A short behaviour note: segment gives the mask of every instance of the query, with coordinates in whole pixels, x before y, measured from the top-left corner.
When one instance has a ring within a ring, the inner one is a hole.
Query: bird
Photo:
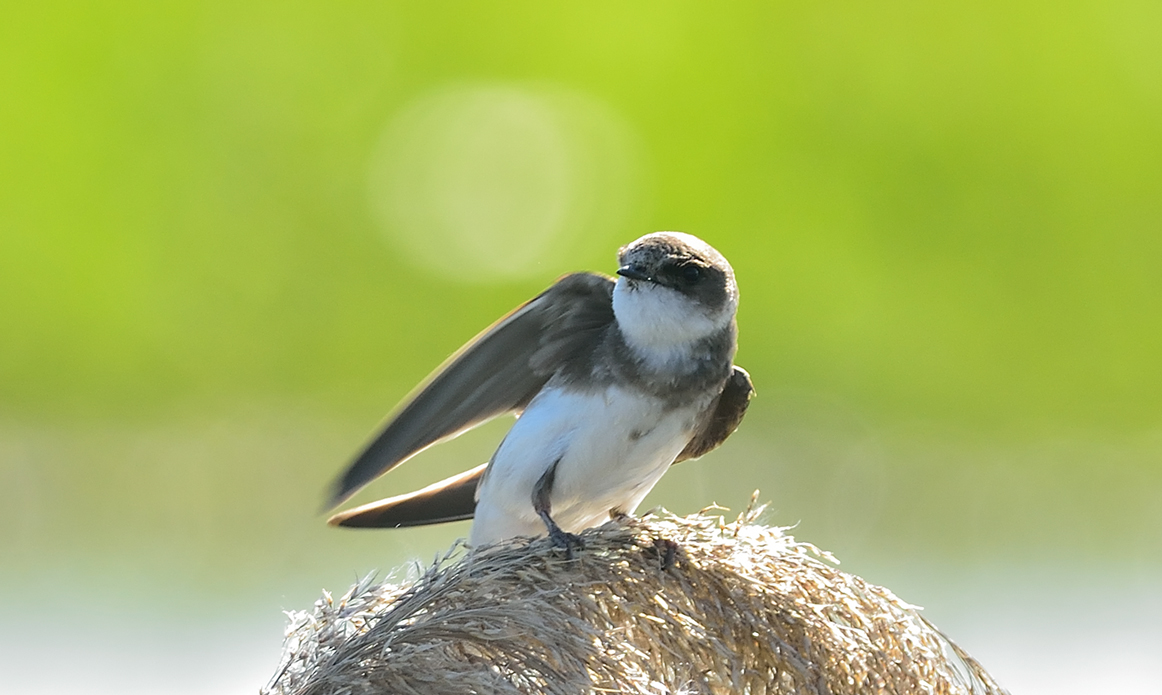
[[[717,447],[738,428],[755,391],[749,373],[736,365],[738,288],[732,266],[717,250],[694,235],[669,231],[650,233],[618,249],[617,278],[590,272],[570,273],[493,324],[452,355],[408,396],[331,486],[326,508],[333,509],[374,479],[427,448],[507,412],[518,417],[488,462],[419,490],[339,512],[328,520],[331,525],[349,527],[404,527],[473,519],[468,546],[485,546],[516,537],[548,536],[572,557],[573,549],[583,547],[578,532],[632,513],[672,464],[699,457]]]

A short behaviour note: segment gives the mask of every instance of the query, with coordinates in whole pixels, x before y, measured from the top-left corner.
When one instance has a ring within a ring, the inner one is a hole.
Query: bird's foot
[[[555,526],[549,530],[549,536],[555,546],[562,548],[565,552],[566,559],[570,560],[574,559],[574,551],[584,550],[585,542],[579,535],[566,532]]]
[[[555,546],[565,550],[566,559],[570,560],[574,559],[574,551],[584,549],[585,544],[583,539],[577,534],[566,532],[552,519],[547,510],[536,510],[547,528],[549,537]]]
[[[662,571],[667,571],[676,565],[682,547],[674,540],[659,537],[653,539],[653,548],[660,558]]]

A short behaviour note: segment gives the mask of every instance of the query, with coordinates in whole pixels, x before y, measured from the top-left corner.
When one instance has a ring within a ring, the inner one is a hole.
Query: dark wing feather
[[[683,451],[679,454],[674,463],[700,457],[717,447],[729,437],[738,427],[745,414],[751,398],[755,392],[749,374],[736,364],[717,401],[711,414]]]
[[[566,276],[538,296],[499,320],[449,358],[399,406],[368,446],[333,484],[328,506],[336,506],[366,484],[427,447],[507,412],[520,412],[566,359],[592,347],[613,320],[611,300],[613,280],[597,274],[581,273]]]
[[[475,492],[488,464],[483,464],[475,468],[411,493],[381,500],[342,512],[331,517],[327,523],[336,526],[371,528],[388,527],[394,528],[435,524],[473,518],[476,503]]]

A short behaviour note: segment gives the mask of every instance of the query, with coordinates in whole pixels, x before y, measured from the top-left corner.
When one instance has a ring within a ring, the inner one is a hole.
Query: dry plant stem
[[[489,693],[925,693],[1005,693],[983,668],[890,591],[838,570],[828,555],[775,529],[754,523],[762,508],[752,508],[734,522],[700,514],[682,518],[662,513],[630,522],[613,522],[581,533],[586,549],[568,562],[549,539],[519,540],[473,551],[456,548],[408,585],[360,583],[337,601],[326,594],[312,612],[292,613],[282,665],[263,693],[283,695],[462,692]],[[680,561],[663,569],[654,541],[661,537],[680,545]]]

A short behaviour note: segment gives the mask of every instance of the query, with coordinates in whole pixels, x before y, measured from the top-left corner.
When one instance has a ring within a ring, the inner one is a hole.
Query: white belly
[[[498,449],[481,484],[470,543],[476,546],[512,537],[543,535],[547,529],[533,508],[533,487],[554,462],[557,466],[550,496],[553,519],[566,531],[575,532],[607,521],[611,509],[632,513],[690,440],[696,416],[706,404],[696,403],[669,411],[658,401],[615,387],[596,393],[580,393],[553,388],[542,391],[525,410]]]

